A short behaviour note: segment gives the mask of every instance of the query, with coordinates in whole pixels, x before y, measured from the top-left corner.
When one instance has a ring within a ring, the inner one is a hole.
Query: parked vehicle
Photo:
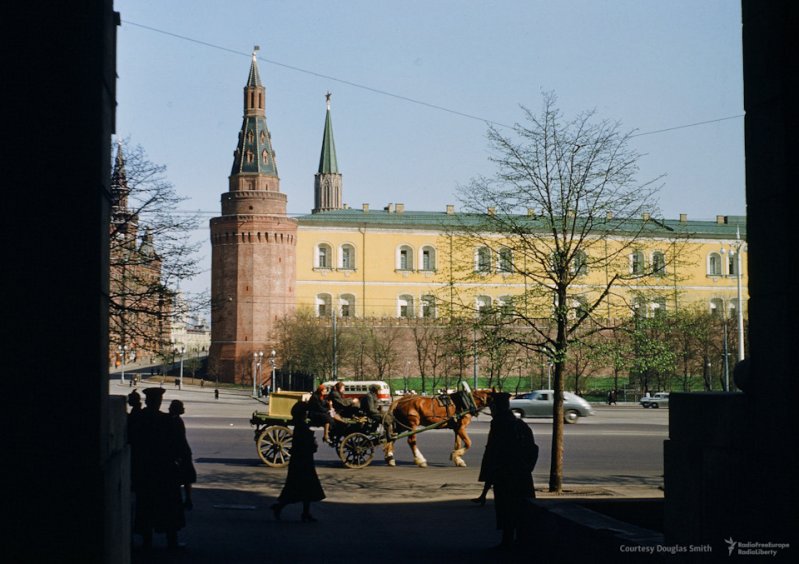
[[[374,384],[378,386],[379,389],[377,393],[379,404],[387,406],[391,404],[391,397],[389,385],[385,382],[376,380],[362,381],[358,381],[344,380],[344,397],[349,398],[356,398],[361,400],[367,395],[369,387]],[[336,382],[334,381],[328,381],[323,383],[329,394]]]
[[[639,402],[643,408],[648,408],[669,407],[669,392],[658,392],[650,397],[643,397]]]
[[[520,394],[510,400],[511,409],[518,417],[552,417],[554,400],[554,390],[537,390],[531,392]],[[564,392],[564,422],[569,423],[576,423],[582,417],[593,415],[594,411],[590,404],[584,399],[571,392]]]

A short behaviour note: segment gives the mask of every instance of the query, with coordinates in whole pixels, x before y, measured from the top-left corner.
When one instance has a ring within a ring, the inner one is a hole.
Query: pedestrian
[[[184,403],[179,400],[173,400],[170,405],[169,409],[169,413],[172,424],[171,428],[171,432],[175,457],[175,465],[177,468],[177,477],[179,484],[183,486],[184,494],[184,500],[183,504],[185,509],[189,510],[193,509],[192,490],[192,484],[197,482],[197,476],[192,459],[192,452],[187,440],[186,435],[185,425],[181,417],[185,412]]]
[[[483,488],[480,495],[476,498],[472,499],[471,501],[483,507],[486,503],[487,495],[492,486],[491,475],[491,467],[493,456],[492,450],[493,444],[487,441],[481,463],[480,471],[478,477],[478,481],[483,482]],[[489,404],[489,409],[493,421],[494,411],[494,403],[492,400]]]
[[[333,417],[330,415],[331,403],[325,394],[326,390],[325,386],[320,384],[310,397],[308,404],[308,418],[312,426],[323,426],[323,441],[327,443],[329,439],[330,428],[334,423]]]
[[[320,501],[326,497],[316,472],[313,458],[317,448],[313,432],[308,425],[306,419],[308,405],[303,402],[297,402],[291,409],[293,427],[292,444],[286,481],[277,502],[272,505],[271,509],[276,520],[280,520],[282,511],[285,506],[292,503],[302,502],[301,522],[313,522],[317,520],[310,514],[310,503],[316,501]]]
[[[134,525],[134,531],[142,536],[144,549],[150,549],[152,545],[154,532],[165,533],[168,549],[175,549],[184,547],[177,541],[177,532],[185,526],[184,508],[175,462],[177,455],[171,430],[172,424],[169,415],[160,410],[165,389],[159,387],[145,388],[145,407],[142,411],[136,426],[135,438],[138,454],[140,474],[136,498],[136,515]]]
[[[614,389],[612,391],[612,403],[613,405],[617,405],[617,394],[618,390]]]
[[[535,494],[532,473],[538,458],[538,447],[535,442],[532,430],[524,421],[511,412],[509,403],[510,393],[492,393],[492,419],[486,447],[487,471],[483,478],[492,485],[494,492],[494,500],[497,528],[502,531],[502,539],[497,548],[506,549],[510,548],[514,541],[522,541],[526,530],[530,526],[528,517]]]
[[[612,391],[608,391],[606,400],[607,402],[608,407],[609,406],[612,404],[613,400],[613,393]]]

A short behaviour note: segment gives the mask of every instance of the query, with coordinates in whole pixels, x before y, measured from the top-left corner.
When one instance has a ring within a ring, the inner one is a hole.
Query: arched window
[[[426,246],[422,248],[421,254],[421,270],[426,271],[434,271],[436,268],[436,253],[434,248],[430,246]]]
[[[355,270],[355,250],[353,246],[349,244],[345,244],[341,246],[340,268],[344,270]]]
[[[502,247],[499,252],[498,271],[502,273],[509,273],[513,272],[512,250],[506,247]]]
[[[397,270],[413,270],[413,250],[410,246],[404,245],[398,249],[397,262]]]
[[[497,306],[501,314],[507,316],[512,315],[514,310],[514,301],[512,296],[506,296],[500,296],[497,300]]]
[[[728,314],[729,318],[734,319],[732,318],[737,318],[738,310],[738,299],[732,299],[728,304]]]
[[[340,313],[341,317],[355,317],[355,296],[351,294],[344,294],[340,296]]]
[[[331,315],[331,303],[332,303],[330,294],[323,293],[316,295],[316,312],[318,317],[325,317]]]
[[[652,311],[653,317],[658,317],[663,316],[667,313],[666,306],[666,298],[656,298],[651,304]]]
[[[475,271],[483,273],[488,273],[491,269],[491,253],[489,248],[485,247],[481,247],[476,250],[475,267]]]
[[[434,296],[426,295],[421,298],[422,317],[427,318],[436,318],[436,313],[435,300]]]
[[[414,316],[413,303],[413,297],[409,295],[401,295],[398,299],[398,317],[405,318],[411,318]]]
[[[710,300],[710,307],[709,305],[711,315],[720,317],[724,317],[724,303],[722,299],[718,298],[715,298]]]
[[[707,272],[709,276],[722,276],[722,264],[721,257],[718,253],[714,252],[709,254],[708,259],[708,268]]]
[[[640,251],[635,251],[630,255],[631,265],[631,270],[632,274],[640,275],[644,273],[644,254]]]
[[[322,269],[326,269],[331,268],[331,246],[325,243],[317,245],[316,260],[316,267]]]
[[[652,268],[654,276],[663,276],[666,274],[665,269],[665,257],[663,253],[659,251],[657,251],[652,254]]]

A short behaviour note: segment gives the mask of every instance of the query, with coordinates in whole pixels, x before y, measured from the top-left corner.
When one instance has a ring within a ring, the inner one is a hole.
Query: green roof
[[[484,214],[468,213],[455,213],[424,211],[397,211],[393,206],[390,211],[386,209],[378,210],[347,209],[323,211],[312,214],[302,215],[297,218],[300,226],[326,227],[367,225],[398,229],[456,229],[460,227],[475,227],[485,223],[488,216]],[[746,237],[746,216],[724,216],[724,222],[713,220],[666,220],[654,218],[647,220],[643,232],[643,236],[687,236],[725,239],[734,238],[738,228],[742,239]],[[643,219],[621,221],[615,218],[611,222],[615,232],[636,231],[641,230]],[[515,224],[521,219],[529,221],[531,228],[545,229],[546,225],[541,217],[520,216],[514,219]],[[501,220],[501,216],[497,215],[497,221]]]

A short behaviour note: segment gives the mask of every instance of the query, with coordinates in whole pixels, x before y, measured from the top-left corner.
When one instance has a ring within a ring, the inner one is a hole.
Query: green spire
[[[334,141],[333,137],[332,124],[330,112],[330,100],[331,94],[329,91],[326,95],[327,107],[322,146],[318,171],[319,174],[326,174],[330,173],[339,174]]]
[[[251,66],[250,69],[247,83],[247,87],[261,87],[262,85],[261,80],[259,74],[257,63],[257,53],[260,49],[260,47],[256,45],[253,49]]]

